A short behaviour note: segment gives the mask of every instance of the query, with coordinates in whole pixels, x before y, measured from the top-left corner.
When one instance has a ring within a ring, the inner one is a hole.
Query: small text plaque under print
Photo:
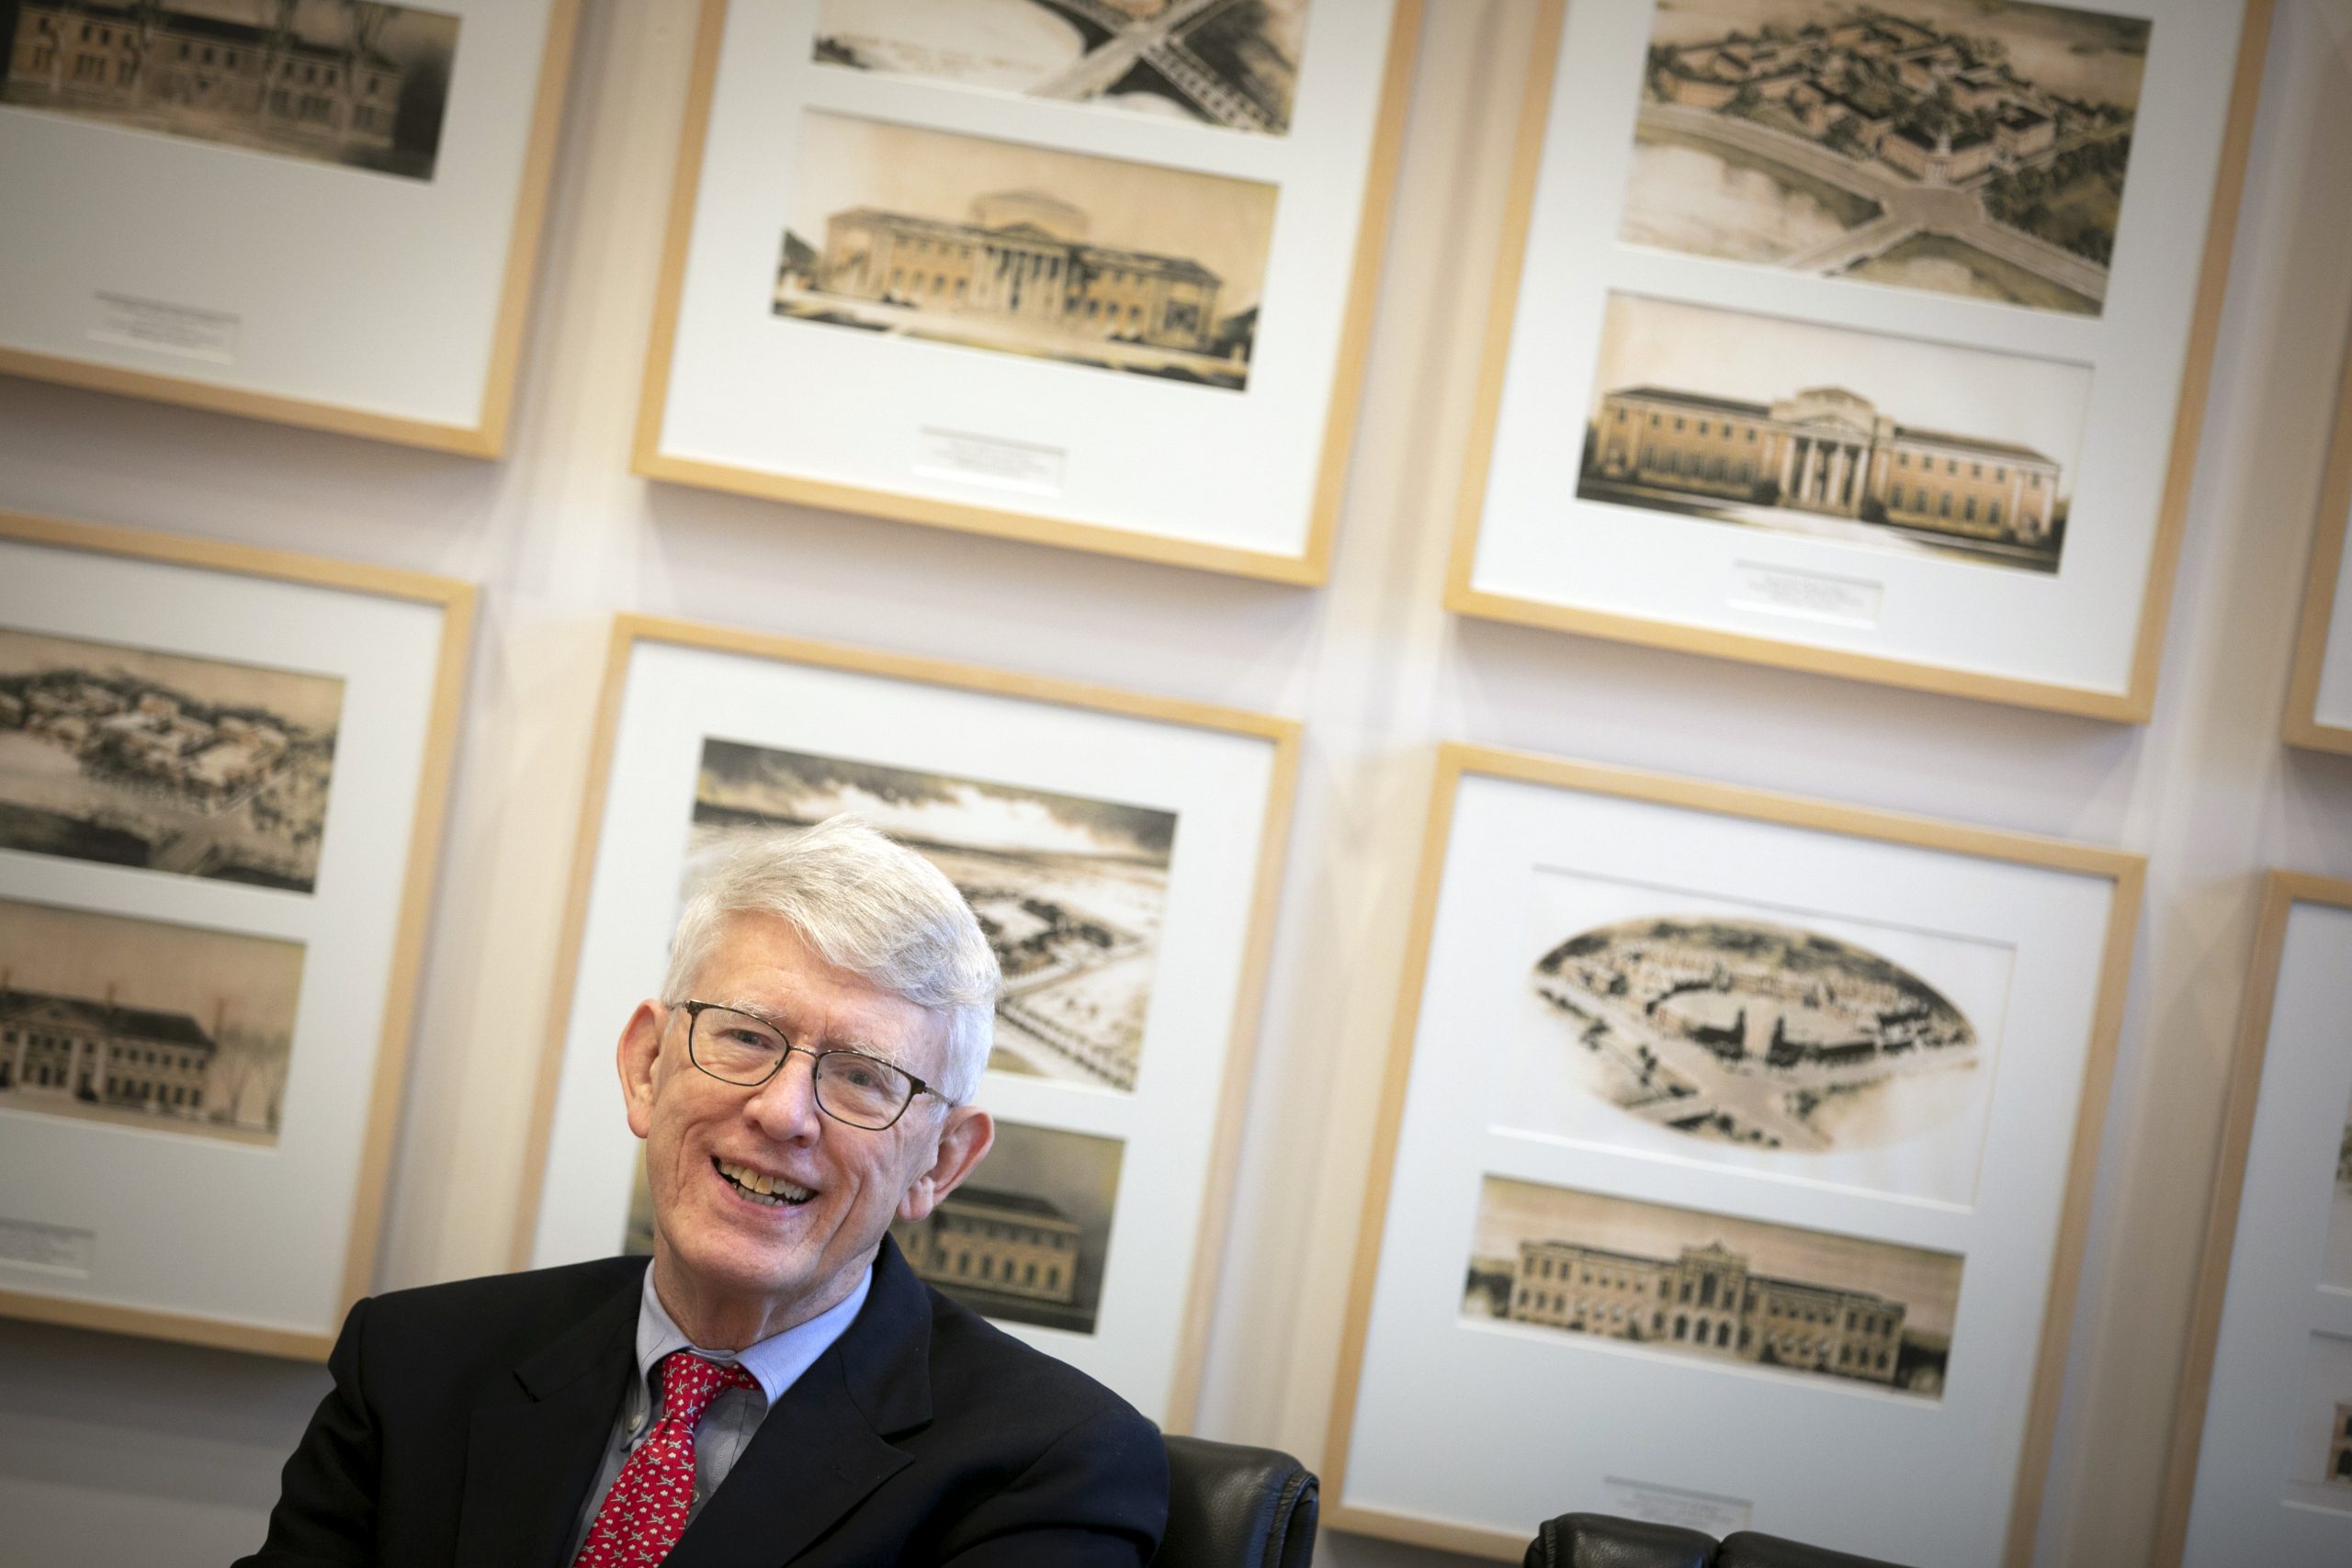
[[[1879,624],[1884,591],[1882,582],[1743,560],[1735,564],[1729,604],[1735,608],[1874,630]]]
[[[241,318],[232,313],[101,291],[96,296],[96,314],[89,336],[99,341],[222,364],[234,363]]]
[[[1068,453],[1059,447],[927,426],[921,431],[916,471],[929,477],[943,478],[1039,495],[1055,495],[1062,491]]]
[[[1718,1538],[1749,1528],[1753,1506],[1748,1501],[1611,1477],[1603,1479],[1604,1510],[1623,1517],[1700,1531]]]
[[[90,1271],[95,1235],[92,1231],[0,1216],[0,1263],[11,1264],[86,1278]]]

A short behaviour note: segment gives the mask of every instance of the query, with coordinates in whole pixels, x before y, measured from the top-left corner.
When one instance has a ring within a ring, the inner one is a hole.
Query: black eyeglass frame
[[[844,1047],[820,1051],[791,1043],[788,1032],[778,1022],[741,1006],[695,999],[686,999],[666,1005],[688,1016],[687,1043],[690,1064],[716,1080],[737,1088],[760,1089],[780,1073],[795,1052],[812,1057],[810,1086],[812,1101],[827,1118],[862,1131],[883,1132],[898,1124],[918,1095],[929,1094],[949,1107],[954,1103],[943,1093],[900,1065],[865,1052]],[[712,1010],[727,1011],[752,1020],[776,1033],[785,1049],[766,1074],[754,1081],[726,1077],[701,1063],[694,1049],[696,1024],[703,1012]],[[847,1120],[827,1107],[818,1090],[820,1075],[827,1057],[845,1056],[884,1066],[906,1079],[912,1088],[890,1121],[876,1126]]]

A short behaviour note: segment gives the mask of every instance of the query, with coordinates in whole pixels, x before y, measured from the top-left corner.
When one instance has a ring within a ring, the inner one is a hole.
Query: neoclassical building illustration
[[[93,0],[64,4],[28,0],[17,11],[7,83],[9,98],[105,116],[169,115],[179,122],[215,118],[331,156],[348,151],[390,152],[393,143],[406,71],[360,40],[326,40],[302,28],[302,7],[278,7],[275,24],[254,25],[164,6],[144,20],[129,6]]]
[[[1555,1240],[1521,1242],[1507,1314],[1512,1321],[1890,1384],[1894,1383],[1906,1305],[1874,1294],[1755,1274],[1743,1256],[1716,1243],[1685,1247],[1672,1259],[1649,1258]]]
[[[14,988],[0,976],[0,1089],[154,1111],[195,1119],[204,1113],[210,1070],[218,1048],[213,1035],[187,1012],[121,1006],[109,996],[105,1001]]]
[[[1607,390],[1600,400],[1588,479],[1693,499],[1775,506],[1981,539],[2046,547],[2052,540],[2060,466],[2030,447],[1900,424],[1867,399],[1839,387],[1813,387],[1769,405],[1645,385]]]
[[[984,1292],[1063,1306],[1073,1303],[1080,1229],[1048,1201],[1035,1196],[966,1185],[943,1201],[922,1225],[894,1225],[894,1233],[917,1275],[941,1288],[969,1287]]]
[[[1214,352],[1220,277],[1191,259],[1087,243],[1088,216],[1078,208],[1044,193],[1023,190],[986,194],[972,201],[969,221],[956,222],[859,205],[830,216],[823,251],[807,262],[809,286],[817,291],[918,310],[944,311],[1029,325],[1050,336],[1125,340],[1192,352]],[[794,242],[786,236],[786,283],[795,268]]]

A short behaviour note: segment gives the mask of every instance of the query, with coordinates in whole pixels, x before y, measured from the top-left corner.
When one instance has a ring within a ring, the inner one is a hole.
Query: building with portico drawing
[[[817,291],[919,310],[945,312],[1030,326],[1053,336],[1117,340],[1196,353],[1215,351],[1220,277],[1191,259],[1087,243],[1087,214],[1068,203],[1033,190],[987,194],[972,202],[969,220],[958,222],[861,206],[830,215],[824,245],[809,265],[806,286]],[[786,270],[778,290],[791,287],[794,236],[787,235]]]
[[[1743,502],[1884,524],[1966,538],[2049,548],[2055,539],[2060,466],[2048,457],[2029,447],[1900,424],[1859,395],[1836,386],[1810,388],[1768,405],[1645,385],[1607,390],[1600,399],[1585,479],[1703,501]]]

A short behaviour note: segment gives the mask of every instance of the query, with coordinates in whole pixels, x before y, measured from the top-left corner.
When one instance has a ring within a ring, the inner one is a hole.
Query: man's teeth
[[[719,1160],[716,1162],[718,1171],[749,1198],[771,1204],[798,1204],[813,1197],[813,1190],[794,1184],[779,1177],[768,1176],[739,1164]]]

